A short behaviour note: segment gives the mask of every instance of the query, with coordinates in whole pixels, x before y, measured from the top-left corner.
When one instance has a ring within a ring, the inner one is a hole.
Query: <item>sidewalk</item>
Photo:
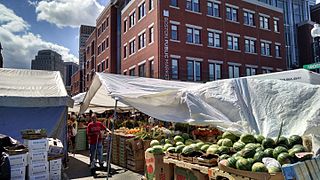
[[[106,179],[107,175],[107,172],[102,172],[98,171],[97,173],[97,177],[95,177],[91,176],[90,169],[88,166],[89,162],[89,159],[88,152],[82,152],[78,154],[75,154],[74,158],[73,155],[69,153],[69,158],[68,167],[64,172],[64,178],[62,179],[76,179],[80,180],[99,179]],[[111,166],[113,172],[115,172],[115,174],[108,178],[111,180],[139,180],[141,179],[143,175],[136,173],[118,166],[114,165]]]

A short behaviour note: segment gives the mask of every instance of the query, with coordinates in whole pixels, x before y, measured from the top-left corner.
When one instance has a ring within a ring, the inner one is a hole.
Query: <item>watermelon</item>
[[[182,150],[182,154],[185,155],[189,155],[195,151],[195,150],[192,146],[188,145],[190,146],[185,146]]]
[[[253,135],[251,134],[242,134],[240,138],[240,140],[246,144],[250,143],[254,143],[255,141],[255,139]]]
[[[232,141],[229,139],[222,139],[222,146],[232,147],[233,145]]]
[[[182,145],[184,145],[183,142],[177,142],[175,145],[177,146]]]
[[[295,157],[295,155],[296,153],[305,152],[306,150],[302,145],[300,146],[296,146],[288,151],[288,152],[291,157]]]
[[[247,158],[247,160],[250,164],[250,165],[254,164],[255,160],[252,158]]]
[[[228,154],[230,151],[229,147],[225,146],[221,146],[217,149],[220,151],[220,154]]]
[[[189,139],[185,141],[185,145],[189,145],[194,143],[195,142],[191,139]]]
[[[173,142],[169,139],[165,139],[165,144],[173,144]]]
[[[303,143],[303,141],[301,137],[297,135],[293,135],[291,136],[290,136],[288,140],[290,145],[293,146],[298,144],[302,145]]]
[[[281,172],[281,169],[279,167],[271,166],[272,167],[268,167],[268,173],[273,174],[278,173],[276,172]]]
[[[283,152],[279,154],[277,158],[278,161],[281,165],[286,164],[290,164],[291,163],[290,156],[287,152]]]
[[[252,172],[268,172],[268,170],[264,164],[260,162],[257,162],[253,164],[252,167]]]
[[[175,153],[175,147],[169,147],[167,150],[167,152],[174,153]]]
[[[216,144],[213,144],[208,147],[210,148],[218,148],[220,147]]]
[[[174,137],[174,141],[177,142],[184,142],[184,139],[180,136],[178,135]]]
[[[256,149],[253,149],[245,148],[241,150],[241,156],[244,158],[250,158],[254,157],[255,153],[256,153],[255,150]]]
[[[164,150],[163,152],[163,146],[159,145],[156,145],[152,147],[153,149],[153,154],[163,154]]]
[[[242,150],[245,146],[245,143],[241,142],[242,141],[238,141],[233,144],[233,148],[237,151],[238,151]]]
[[[284,152],[288,152],[288,151],[285,147],[279,146],[275,148],[273,152],[273,156],[276,160],[279,154]]]
[[[150,142],[150,146],[153,147],[157,145],[160,145],[160,142],[157,140],[153,140]]]
[[[264,149],[270,148],[274,148],[275,144],[274,140],[270,138],[266,138],[262,141],[262,145]]]
[[[249,161],[243,158],[242,158],[238,160],[237,160],[236,164],[236,168],[240,170],[244,170],[249,171],[251,170],[251,166],[250,162],[247,162]]]
[[[151,147],[147,149],[146,148],[146,152],[151,153],[153,153],[154,149]]]
[[[232,141],[233,142],[235,142],[237,140],[237,136],[230,132],[227,131],[223,133],[222,138],[224,139],[228,139]]]
[[[273,153],[274,149],[270,148],[268,148],[264,150],[264,152],[267,158],[268,157],[273,157]]]
[[[245,148],[254,149],[255,149],[262,146],[259,144],[253,143],[249,143],[245,145]]]
[[[242,157],[241,151],[238,152],[232,155],[232,157],[239,157],[237,156]]]
[[[227,159],[227,163],[226,166],[229,167],[236,168],[236,164],[237,160],[235,157],[231,157]]]
[[[227,159],[231,157],[230,156],[226,154],[222,154],[224,155],[219,156],[219,160]]]
[[[184,133],[181,135],[184,140],[190,139],[189,134],[185,133]]]
[[[177,153],[181,153],[183,149],[185,146],[186,145],[180,145],[176,147],[175,148],[175,152]]]
[[[166,150],[170,147],[173,147],[173,145],[171,144],[165,144],[163,147],[163,151],[168,151]]]
[[[256,150],[256,152],[263,151],[264,151],[264,148],[262,147],[258,147]]]
[[[257,142],[261,144],[262,142],[265,138],[264,136],[260,135],[256,135],[254,136],[256,140],[256,142]]]
[[[289,143],[288,139],[282,136],[281,136],[277,142],[276,145],[278,146],[282,146],[286,148],[289,148]]]
[[[222,143],[224,139],[219,139],[221,140],[218,140],[217,144],[218,146],[222,146]]]
[[[218,137],[217,135],[217,140],[223,139],[222,138],[222,136],[220,134]]]
[[[196,142],[197,148],[198,149],[202,150],[201,149],[201,147],[205,144],[202,142],[198,142],[197,144]]]
[[[219,154],[220,152],[218,148],[211,148],[209,147],[206,152],[208,154],[213,154],[211,155],[215,154]]]
[[[202,146],[201,149],[202,152],[206,152],[210,145],[206,144]]]
[[[258,151],[260,152],[256,152],[253,158],[255,162],[262,162],[262,158],[266,157],[265,153],[262,151]]]

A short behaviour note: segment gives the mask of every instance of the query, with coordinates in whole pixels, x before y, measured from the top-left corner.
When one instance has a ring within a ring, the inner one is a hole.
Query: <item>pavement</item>
[[[85,152],[76,153],[75,155],[69,153],[69,157],[68,168],[64,170],[63,179],[67,179],[65,180],[71,179],[86,180],[95,179],[99,180],[100,179],[106,179],[107,177],[107,172],[105,172],[97,171],[96,176],[96,177],[91,176],[90,169],[88,166],[89,162],[89,156],[87,151],[83,151]],[[112,164],[111,167],[111,171],[113,172],[111,178],[109,175],[109,180],[141,180],[143,176],[142,174],[139,174],[121,167]]]

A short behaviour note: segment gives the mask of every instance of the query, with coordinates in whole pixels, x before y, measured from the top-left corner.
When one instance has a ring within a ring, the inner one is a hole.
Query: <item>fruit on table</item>
[[[258,151],[260,152],[256,152],[253,158],[255,162],[262,162],[262,159],[267,156],[266,155],[264,152],[265,151]]]
[[[184,140],[181,136],[177,135],[179,136],[175,136],[174,139],[175,142],[184,142]]]
[[[218,148],[214,147],[209,147],[206,152],[207,154],[211,154],[214,155],[215,154],[219,154],[220,152]]]
[[[195,142],[191,139],[187,139],[185,142],[185,145],[189,145],[194,143]]]
[[[289,148],[289,143],[288,139],[282,136],[281,136],[276,144],[278,146],[282,146],[286,148]]]
[[[182,150],[182,154],[185,155],[189,155],[195,151],[195,149],[191,146],[185,146]]]
[[[230,155],[226,154],[222,154],[224,155],[219,156],[219,160],[227,159],[230,158]]]
[[[274,173],[281,172],[281,169],[279,167],[271,166],[272,167],[268,167],[268,173]]]
[[[230,151],[229,147],[225,146],[221,146],[217,149],[221,152],[218,154],[228,154]]]
[[[245,148],[241,150],[241,156],[244,158],[253,158],[256,152],[255,153],[255,149]]]
[[[256,140],[255,139],[253,135],[251,134],[243,134],[240,136],[240,140],[246,144],[251,143],[255,143]]]
[[[186,145],[180,145],[176,147],[175,148],[175,152],[177,153],[181,153],[183,149],[185,146]]]
[[[256,135],[254,136],[256,140],[256,142],[257,142],[261,144],[262,142],[265,138],[264,136],[260,135]]]
[[[268,148],[264,150],[264,152],[267,158],[268,157],[273,157],[273,153],[274,149],[270,148]]]
[[[159,145],[156,145],[152,147],[153,149],[153,154],[163,154],[164,150],[163,152],[163,146]]]
[[[270,148],[274,148],[275,147],[275,143],[273,139],[269,138],[265,138],[262,142],[262,145],[264,149]]]
[[[290,156],[287,152],[283,152],[279,154],[277,158],[278,161],[281,165],[286,164],[290,164],[291,163]]]
[[[245,146],[245,143],[241,142],[242,141],[238,141],[233,144],[233,148],[237,151],[238,151],[242,150]]]
[[[277,159],[279,154],[284,152],[288,152],[288,151],[285,147],[281,146],[279,146],[275,148],[273,152],[273,156],[276,160]]]
[[[152,140],[150,143],[151,148],[152,147],[158,145],[160,145],[160,142],[157,140]]]
[[[227,159],[227,163],[226,166],[229,167],[236,168],[236,164],[237,160],[235,157],[231,157]]]
[[[229,139],[222,139],[221,145],[223,146],[232,147],[233,145],[232,141]]]
[[[202,152],[206,152],[210,145],[206,144],[204,144],[201,148],[201,150]]]
[[[169,148],[174,146],[171,144],[165,144],[163,147],[163,151],[167,151],[168,147]]]
[[[185,144],[182,142],[178,142],[177,141],[176,146],[183,145]]]
[[[168,151],[166,152],[175,153],[175,151],[176,147],[170,147],[166,150]]]
[[[190,139],[189,134],[185,133],[184,133],[181,135],[184,140]]]
[[[301,137],[297,135],[294,135],[290,136],[288,140],[290,145],[291,145],[291,147],[297,144],[301,144],[302,146],[303,141]]]
[[[247,161],[249,160],[242,158],[238,160],[237,160],[236,164],[236,168],[240,170],[245,170],[249,171],[251,170],[251,166],[250,162]]]
[[[253,172],[268,172],[268,170],[264,164],[260,162],[257,162],[253,164],[251,169],[252,169]]]
[[[232,141],[233,142],[237,141],[238,137],[232,133],[227,131],[223,133],[222,136],[223,139],[228,139]]]

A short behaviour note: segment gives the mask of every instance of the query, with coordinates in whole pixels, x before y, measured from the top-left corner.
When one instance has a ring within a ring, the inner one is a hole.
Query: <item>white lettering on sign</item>
[[[165,72],[165,76],[164,78],[168,80],[169,78],[170,71],[169,66],[169,19],[168,17],[164,17],[164,58]]]

